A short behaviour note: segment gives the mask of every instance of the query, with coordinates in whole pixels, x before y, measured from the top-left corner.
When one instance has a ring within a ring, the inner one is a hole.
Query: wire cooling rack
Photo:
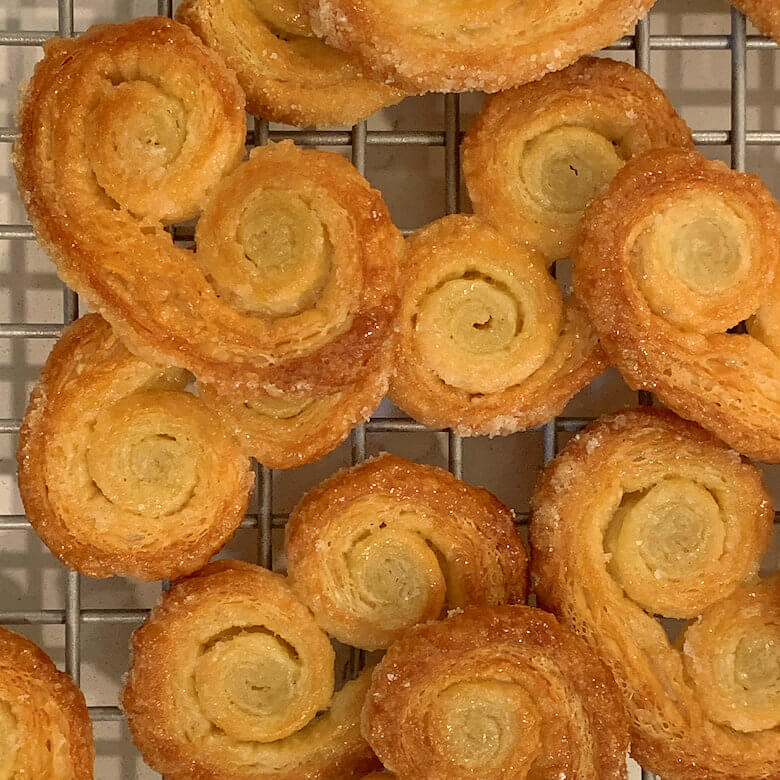
[[[623,38],[607,50],[633,53],[636,66],[649,72],[651,51],[730,51],[730,129],[715,129],[693,132],[697,145],[729,147],[732,167],[744,171],[749,146],[780,146],[780,131],[747,131],[747,52],[751,50],[777,50],[777,45],[767,38],[748,34],[744,16],[732,8],[730,35],[651,35],[649,19],[639,22],[634,34]],[[460,98],[456,94],[443,97],[444,130],[368,130],[365,121],[348,130],[271,130],[265,121],[251,120],[247,143],[251,146],[288,138],[303,146],[350,147],[353,164],[365,174],[367,147],[423,146],[444,148],[444,200],[446,214],[460,210],[460,174],[459,155],[461,113]],[[65,580],[64,608],[56,609],[26,610],[0,610],[0,624],[15,626],[34,625],[64,626],[64,661],[66,670],[79,682],[82,665],[82,633],[84,626],[138,625],[148,613],[146,609],[95,609],[82,606],[82,577],[68,570]],[[257,562],[267,567],[273,566],[273,531],[284,527],[288,514],[275,511],[273,473],[265,467],[256,466],[256,501],[241,528],[256,529]],[[63,323],[0,322],[0,339],[52,339],[58,337],[64,326],[78,317],[78,298],[66,288],[63,292]],[[74,0],[57,1],[57,31],[0,30],[0,46],[38,47],[54,36],[74,36]],[[366,458],[366,433],[421,433],[427,429],[406,417],[375,417],[351,433],[351,463],[358,463]],[[560,435],[577,431],[589,421],[589,417],[559,416],[541,429],[541,462],[546,463],[555,456]],[[445,436],[448,469],[459,478],[463,475],[463,439],[449,431],[440,433]],[[35,236],[29,224],[0,224],[0,240],[34,241]],[[122,711],[116,706],[89,706],[94,723],[123,720]],[[0,514],[0,531],[31,529],[23,514]],[[20,419],[0,418],[0,434],[18,434]],[[11,144],[17,135],[14,127],[0,127],[0,144]],[[157,13],[170,16],[173,9],[171,0],[157,0]],[[175,240],[192,240],[192,228],[173,228]],[[360,654],[354,651],[349,662],[353,672],[364,662]],[[517,511],[518,522],[524,525],[529,517],[527,511]],[[639,403],[653,403],[649,394],[639,392]],[[656,777],[648,772],[642,772],[644,780]]]

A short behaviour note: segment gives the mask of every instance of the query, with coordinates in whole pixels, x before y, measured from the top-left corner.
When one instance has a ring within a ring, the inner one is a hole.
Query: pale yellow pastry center
[[[750,694],[760,694],[762,698],[766,697],[767,702],[773,699],[775,707],[780,707],[780,630],[769,630],[741,638],[737,645],[734,656],[734,684]]]
[[[246,402],[246,406],[253,411],[259,414],[276,419],[290,419],[297,416],[314,404],[315,399],[307,398],[285,397],[267,397],[257,398]]]

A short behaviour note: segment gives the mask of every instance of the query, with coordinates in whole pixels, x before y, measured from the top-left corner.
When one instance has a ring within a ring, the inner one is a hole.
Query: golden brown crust
[[[270,120],[299,126],[355,124],[381,108],[398,103],[405,95],[401,91],[362,75],[357,65],[345,54],[324,44],[315,37],[306,18],[294,0],[187,0],[177,8],[176,19],[187,25],[234,70],[247,97],[247,108],[250,113]]]
[[[604,194],[591,203],[586,212],[574,267],[575,292],[582,301],[607,353],[632,387],[650,390],[679,414],[702,424],[744,454],[772,462],[780,462],[780,357],[764,327],[750,334],[725,332],[753,314],[777,306],[780,284],[773,284],[780,261],[780,209],[758,177],[731,171],[723,163],[708,161],[696,153],[670,149],[654,151],[628,162]]]
[[[379,767],[377,760],[359,733],[359,712],[370,679],[367,672],[334,695],[334,654],[329,641],[281,576],[243,561],[220,560],[175,584],[132,638],[132,664],[121,700],[136,744],[149,765],[174,780],[354,780]]]
[[[624,62],[586,56],[573,65],[527,85],[490,97],[467,133],[462,147],[464,176],[475,211],[518,242],[530,244],[552,260],[568,257],[574,249],[584,207],[595,195],[601,192],[625,161],[652,148],[672,146],[694,148],[690,130],[673,108],[665,95],[649,76]]]
[[[612,670],[623,694],[631,725],[632,755],[646,768],[672,780],[769,780],[780,772],[780,754],[777,730],[739,732],[712,721],[687,673],[680,647],[671,643],[653,613],[683,617],[706,615],[724,597],[731,599],[744,580],[754,576],[771,539],[773,516],[772,500],[762,482],[760,470],[698,426],[660,409],[635,409],[604,417],[573,439],[545,471],[533,496],[530,534],[532,549],[532,581],[539,605],[556,613],[591,645]]]
[[[609,780],[626,777],[628,735],[618,689],[608,670],[579,638],[551,615],[531,607],[506,606],[468,609],[445,620],[412,628],[393,644],[375,670],[362,714],[363,732],[384,764],[404,780],[456,780],[479,777],[502,778],[544,778],[575,777],[582,780]]]
[[[559,287],[546,270],[544,258],[528,248],[509,242],[485,221],[476,216],[454,215],[438,220],[416,232],[407,241],[395,375],[391,381],[389,397],[415,419],[432,428],[450,427],[462,436],[503,435],[538,426],[559,413],[577,392],[608,366],[593,331],[575,298],[563,302]]]
[[[200,379],[241,400],[258,393],[320,395],[338,392],[372,369],[371,361],[392,332],[397,300],[394,290],[401,239],[378,192],[340,155],[279,144],[259,149],[226,180],[243,153],[245,126],[244,97],[231,71],[185,26],[166,19],[154,18],[94,28],[76,40],[50,42],[20,103],[20,137],[13,154],[20,192],[40,241],[53,258],[63,279],[89,300],[92,309],[101,312],[130,349],[151,362],[187,367]],[[197,228],[198,252],[176,246],[162,224],[196,216],[205,209]],[[220,262],[215,242],[229,252],[233,263]],[[283,226],[269,243],[265,234],[271,224]]]
[[[544,0],[518,4],[496,0],[479,0],[455,4],[439,2],[428,4],[384,0],[356,3],[349,0],[303,0],[303,8],[309,12],[313,30],[330,44],[355,56],[370,70],[387,81],[410,91],[424,92],[497,91],[536,80],[548,72],[562,69],[584,54],[600,49],[631,31],[637,21],[649,11],[656,0],[560,0],[552,6]]]
[[[385,648],[409,626],[440,617],[444,609],[525,602],[527,594],[527,555],[514,525],[511,512],[488,491],[467,485],[441,469],[414,463],[386,453],[363,464],[341,472],[307,493],[293,512],[287,526],[287,560],[291,585],[300,599],[309,606],[322,628],[340,641],[367,649]]]
[[[18,452],[19,488],[29,521],[53,553],[70,567],[97,578],[118,574],[149,580],[180,576],[198,569],[231,538],[244,516],[254,480],[249,461],[232,437],[197,398],[183,390],[187,382],[186,371],[149,365],[128,353],[99,314],[89,314],[72,324],[53,348],[30,400],[21,429]]]
[[[83,694],[69,675],[59,672],[46,653],[29,640],[4,628],[0,628],[0,773],[7,778],[27,777],[39,780],[92,780],[95,755],[91,722]]]
[[[732,4],[744,12],[759,29],[765,34],[777,40],[780,40],[780,7],[776,0],[731,0]]]

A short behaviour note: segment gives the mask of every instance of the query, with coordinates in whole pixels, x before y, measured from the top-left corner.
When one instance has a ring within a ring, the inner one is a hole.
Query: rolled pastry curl
[[[324,630],[342,642],[370,650],[387,647],[409,626],[439,618],[446,609],[474,606],[525,602],[527,594],[527,556],[509,510],[488,491],[467,485],[441,469],[414,463],[386,453],[363,464],[341,472],[307,493],[293,512],[287,526],[288,573],[295,593],[307,604]]]
[[[771,646],[772,627],[750,615],[761,614],[777,600],[741,585],[755,575],[771,540],[774,507],[759,470],[704,430],[664,409],[635,409],[602,418],[576,437],[545,471],[533,497],[530,533],[532,549],[532,581],[539,605],[554,612],[588,642],[611,669],[621,689],[630,721],[632,754],[645,768],[671,780],[770,780],[780,773],[780,734],[776,728],[744,718],[746,706],[761,709],[755,702],[777,700],[777,645]],[[681,642],[673,645],[654,615],[695,620]],[[706,682],[709,663],[716,669],[713,680]],[[718,637],[707,638],[716,624]]]
[[[780,40],[780,8],[774,0],[731,0],[732,4],[745,13],[756,26],[766,35],[770,36],[776,40]]]
[[[454,215],[438,220],[416,232],[407,241],[396,366],[389,393],[391,399],[415,419],[432,428],[450,427],[462,436],[503,435],[540,425],[560,413],[571,397],[608,366],[594,332],[575,298],[564,302],[559,287],[547,271],[545,259],[527,247],[511,243],[485,221],[477,216]]]
[[[121,698],[134,740],[149,765],[173,780],[356,780],[380,766],[359,731],[359,714],[370,679],[367,671],[334,694],[334,652],[327,635],[318,628],[311,613],[295,597],[283,577],[260,567],[239,561],[219,560],[173,586],[140,629],[133,636],[131,669]]]
[[[59,672],[47,654],[31,641],[4,628],[0,628],[0,779],[33,778],[37,780],[92,780],[95,755],[91,722],[83,694],[69,675]]]
[[[780,360],[774,316],[778,306],[780,263],[780,208],[758,177],[729,170],[723,163],[709,161],[694,152],[670,149],[653,151],[627,163],[607,190],[587,207],[574,265],[575,294],[583,301],[606,352],[631,386],[653,391],[663,403],[686,418],[696,420],[745,455],[780,463]],[[749,333],[725,332],[757,314],[757,322],[749,322]]]
[[[185,26],[167,19],[154,18],[97,27],[78,39],[49,43],[21,102],[19,139],[13,153],[19,188],[36,232],[64,280],[87,298],[92,309],[103,314],[129,349],[150,362],[187,368],[200,379],[241,400],[260,394],[327,395],[358,381],[392,331],[397,299],[394,289],[401,239],[381,198],[341,155],[297,149],[290,143],[259,149],[226,180],[243,155],[245,128],[244,97],[231,71]],[[196,230],[198,252],[175,245],[164,225],[201,214]]]
[[[400,778],[420,780],[466,780],[470,778],[531,778],[542,780],[570,777],[585,780],[615,780],[626,777],[627,728],[619,691],[607,668],[571,630],[540,609],[523,606],[472,608],[441,621],[411,628],[394,643],[374,671],[362,715],[363,732],[385,766]]]
[[[72,324],[53,348],[30,400],[21,429],[18,453],[19,488],[29,521],[52,552],[68,566],[90,576],[126,575],[146,580],[177,577],[198,569],[231,538],[244,517],[254,480],[249,461],[232,436],[199,399],[183,390],[189,378],[183,370],[149,365],[126,351],[101,316],[91,313]]]
[[[307,18],[296,0],[187,0],[177,9],[176,18],[188,26],[234,70],[247,97],[247,109],[253,114],[270,120],[299,126],[353,124],[382,108],[399,102],[404,96],[403,92],[363,75],[352,58],[322,42],[314,36]]]
[[[627,160],[652,148],[672,146],[694,148],[690,131],[650,76],[624,62],[585,56],[574,65],[516,89],[501,93],[488,100],[467,133],[463,145],[463,169],[474,210],[520,243],[529,243],[553,261],[572,255],[585,206],[604,189]]]
[[[471,0],[456,4],[441,2],[421,4],[407,0],[372,0],[358,3],[351,0],[303,0],[302,6],[310,15],[313,31],[328,43],[356,57],[369,71],[403,89],[418,92],[498,91],[539,79],[548,72],[562,69],[583,55],[602,48],[629,32],[654,4],[655,0],[540,0],[518,3],[507,0]]]

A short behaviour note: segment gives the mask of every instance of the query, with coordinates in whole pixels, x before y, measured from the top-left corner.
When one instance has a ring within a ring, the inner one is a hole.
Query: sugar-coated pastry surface
[[[7,780],[26,778],[33,780],[92,780],[95,755],[91,722],[83,695],[69,675],[59,672],[49,657],[30,640],[0,626],[0,778]]]
[[[385,648],[412,624],[438,619],[447,608],[525,602],[527,594],[526,551],[514,525],[512,513],[488,491],[468,485],[441,469],[412,462],[386,453],[363,464],[340,472],[306,494],[293,512],[287,526],[287,561],[292,587],[325,630],[340,641],[366,649]]]
[[[420,92],[498,91],[536,80],[548,72],[562,69],[582,56],[608,45],[633,30],[635,24],[654,4],[655,0],[531,0],[519,3],[502,0],[465,0],[422,4],[408,0],[303,0],[302,6],[310,15],[313,30],[330,44],[351,54],[377,75],[406,90]]]
[[[631,753],[642,766],[670,780],[769,780],[780,775],[780,693],[778,689],[778,619],[778,577],[758,581],[756,575],[771,538],[774,512],[760,470],[700,427],[665,410],[637,408],[602,418],[573,439],[543,474],[531,504],[532,583],[540,606],[552,611],[581,635],[611,668],[622,691],[631,726]],[[673,643],[656,616],[689,619],[681,636]]]
[[[403,286],[395,373],[391,381],[390,398],[413,418],[432,428],[449,427],[462,435],[505,435],[542,424],[561,412],[570,399],[608,366],[594,332],[576,299],[563,300],[560,288],[547,270],[545,258],[527,247],[513,243],[479,216],[452,215],[431,223],[407,238],[407,252],[402,267]]]
[[[747,456],[780,463],[780,342],[777,314],[780,303],[780,207],[758,177],[732,171],[722,163],[709,161],[695,152],[669,149],[652,151],[627,163],[604,193],[587,207],[574,264],[575,293],[583,302],[604,349],[631,386],[652,391],[665,404],[684,417],[695,420]]]
[[[464,174],[474,211],[519,242],[531,244],[552,261],[569,256],[573,250],[585,205],[603,190],[626,161],[652,148],[671,146],[694,147],[689,128],[672,107],[664,93],[647,74],[625,63],[603,58],[584,57],[563,71],[549,74],[538,81],[490,97],[467,132],[462,149]]]
[[[183,370],[150,365],[128,352],[99,315],[89,314],[72,324],[53,348],[30,400],[21,429],[18,453],[19,487],[28,519],[52,552],[70,567],[97,578],[117,574],[148,580],[177,577],[198,569],[231,538],[244,517],[254,480],[249,460],[231,434],[198,398],[183,390],[189,378]]]
[[[12,153],[20,192],[40,242],[56,263],[60,276],[108,320],[129,348],[151,362],[180,366],[241,401],[258,394],[328,395],[344,388],[372,369],[371,362],[392,332],[397,303],[396,274],[402,242],[381,197],[341,154],[298,149],[290,142],[259,148],[241,165],[245,136],[244,96],[232,72],[185,26],[162,17],[95,27],[77,39],[49,42],[22,99],[19,115],[20,135]],[[175,244],[165,225],[200,215],[196,231],[197,252]]]
[[[174,584],[133,637],[131,667],[122,699],[133,738],[148,764],[173,780],[355,780],[380,767],[359,731],[359,714],[370,678],[369,670],[334,694],[334,652],[326,634],[319,629],[307,608],[297,600],[282,576],[241,561],[221,560]]]
[[[750,19],[763,33],[772,37],[776,40],[780,40],[780,6],[776,0],[731,0],[732,4],[744,12]]]
[[[298,126],[353,124],[382,108],[400,101],[405,93],[363,75],[353,59],[316,38],[297,0],[186,0],[176,10],[176,18],[191,27],[209,47],[219,52],[229,67],[234,70],[247,97],[247,109],[253,115]]]
[[[581,639],[549,613],[527,606],[471,607],[442,621],[410,628],[391,647],[375,669],[362,714],[362,730],[384,765],[402,780],[532,779],[549,780],[570,777],[580,780],[616,780],[626,778],[627,727],[619,691],[609,671]]]

